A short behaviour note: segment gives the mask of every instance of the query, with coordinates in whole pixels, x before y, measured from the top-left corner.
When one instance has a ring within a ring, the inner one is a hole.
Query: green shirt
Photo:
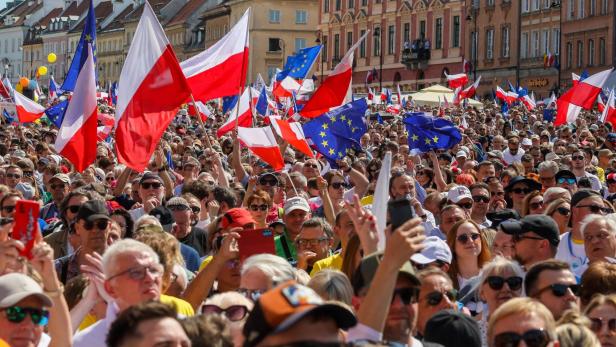
[[[292,265],[295,265],[297,258],[297,253],[294,242],[290,238],[285,228],[285,232],[281,235],[278,235],[274,237],[275,243],[275,250],[277,255],[283,258],[288,260]]]

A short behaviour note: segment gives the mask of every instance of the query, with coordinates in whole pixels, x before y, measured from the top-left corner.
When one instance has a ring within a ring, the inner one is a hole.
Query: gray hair
[[[146,214],[137,219],[136,224],[135,222],[134,230],[136,230],[140,227],[144,225],[156,225],[161,227],[162,229],[162,225],[160,222],[155,216]]]
[[[548,171],[549,170],[554,176],[559,171],[559,167],[557,163],[551,160],[547,160],[542,162],[538,165],[538,172],[544,171]]]
[[[342,302],[348,305],[352,305],[353,290],[352,286],[347,276],[342,271],[328,269],[324,269],[316,273],[308,283],[308,287],[310,287],[326,301],[333,300]]]
[[[259,254],[248,257],[243,264],[241,270],[241,275],[243,276],[250,270],[254,268],[258,269],[272,281],[276,285],[283,282],[296,279],[296,274],[294,269],[284,258],[270,254]]]
[[[616,234],[616,215],[612,214],[604,216],[602,215],[592,214],[587,216],[582,220],[580,229],[583,236],[584,235],[588,226],[596,222],[603,222],[606,224],[607,228],[611,234]]]
[[[130,253],[146,253],[150,257],[157,263],[161,263],[158,254],[149,246],[144,243],[137,241],[133,239],[123,239],[114,243],[107,249],[103,255],[102,261],[103,271],[106,276],[110,276],[110,270],[112,270],[113,266],[111,266],[114,260],[120,255]]]
[[[570,203],[571,199],[571,194],[567,189],[560,187],[551,187],[547,189],[546,190],[543,195],[545,205],[548,205],[553,201],[560,197],[562,197],[569,201]],[[561,195],[565,195],[566,196],[561,196]]]

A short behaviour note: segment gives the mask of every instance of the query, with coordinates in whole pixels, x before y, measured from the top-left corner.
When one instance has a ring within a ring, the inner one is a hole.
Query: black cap
[[[158,206],[150,211],[149,215],[151,215],[157,218],[165,231],[170,231],[171,227],[174,222],[174,220],[173,216],[171,212],[167,207],[163,206]]]
[[[521,219],[520,221],[514,220],[505,221],[500,224],[501,229],[507,234],[516,235],[523,234],[529,232],[533,232],[539,236],[549,241],[554,246],[558,246],[560,239],[560,235],[558,226],[552,218],[546,215],[528,215]]]
[[[160,182],[161,183],[163,183],[162,179],[156,174],[151,172],[146,172],[141,178],[139,182],[140,185],[147,180],[156,180]]]
[[[571,179],[576,179],[576,177],[574,173],[569,170],[561,170],[556,173],[555,178],[557,180],[561,178]]]
[[[571,199],[571,206],[573,207],[577,206],[579,202],[587,198],[596,196],[597,197],[601,198],[601,196],[597,191],[589,189],[581,189],[574,193]]]
[[[516,184],[520,183],[524,183],[528,185],[530,189],[535,190],[541,190],[542,186],[540,183],[532,179],[521,176],[517,176],[512,178],[509,182],[509,183],[506,188],[505,186],[505,191],[510,191]]]
[[[424,337],[424,341],[438,343],[446,347],[455,347],[459,346],[472,347],[481,347],[481,335],[479,326],[474,319],[462,313],[451,310],[444,310],[437,313],[427,322]]]
[[[75,221],[84,220],[88,222],[95,221],[101,219],[105,219],[110,220],[109,212],[104,202],[99,200],[91,200],[84,203],[79,209]]]
[[[504,209],[499,211],[491,212],[487,213],[486,218],[492,222],[491,227],[495,229],[503,222],[509,220],[519,220],[520,216],[516,210],[510,209]]]

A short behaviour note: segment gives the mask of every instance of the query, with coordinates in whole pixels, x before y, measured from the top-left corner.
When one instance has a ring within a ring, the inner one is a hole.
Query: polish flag
[[[113,128],[113,125],[109,126],[98,126],[96,130],[97,134],[97,139],[102,142],[106,140],[109,135],[110,135]]]
[[[554,124],[556,126],[574,122],[582,109],[590,110],[602,88],[612,71],[612,69],[609,69],[590,76],[582,81],[570,89],[559,98],[557,102],[557,115]]]
[[[241,96],[239,100],[235,105],[229,112],[228,117],[224,124],[218,129],[217,134],[218,137],[221,137],[228,132],[232,130],[236,127],[236,122],[238,127],[248,127],[252,126],[252,114],[251,110],[250,101],[249,89],[247,87]]]
[[[461,100],[461,91],[462,93],[461,87],[457,87],[454,91],[453,104],[455,105],[459,105]]]
[[[372,89],[373,88],[368,88],[368,96],[367,94],[368,101],[373,102],[374,98],[374,93]]]
[[[388,105],[386,108],[386,112],[397,115],[399,115],[401,111],[401,105],[399,104],[395,104],[397,105]]]
[[[136,171],[142,171],[148,164],[151,156],[165,130],[176,115],[179,108],[190,96],[190,89],[171,46],[154,12],[146,0],[143,13],[137,27],[120,76],[118,89],[122,91],[118,96],[116,112],[116,148],[119,161]]]
[[[469,73],[471,69],[471,64],[465,59],[463,59],[463,72],[465,73]]]
[[[468,82],[468,76],[464,73],[452,75],[447,75],[449,74],[445,73],[446,79],[447,77],[449,87],[453,89],[454,89],[458,87],[464,87]]]
[[[512,91],[506,92],[499,86],[497,86],[496,93],[496,97],[506,102],[510,105],[515,101],[518,99],[518,94]]]
[[[14,95],[17,114],[19,123],[25,123],[32,122],[38,119],[44,115],[45,109],[43,106],[37,103],[18,92],[15,92]]]
[[[276,171],[281,170],[284,166],[284,160],[273,133],[270,127],[254,128],[238,127],[238,138],[242,144],[249,148],[255,155],[270,165]]]
[[[370,31],[368,30],[347,52],[328,77],[324,80],[316,91],[300,112],[301,116],[309,118],[315,118],[327,112],[332,108],[338,107],[352,101],[351,85],[352,79],[352,72],[355,49],[364,41]]]
[[[196,117],[198,116],[201,117],[202,121],[208,120],[206,119],[211,116],[211,112],[210,111],[206,105],[199,101],[196,101],[196,103],[190,102],[188,104],[188,111],[189,115]]]
[[[272,127],[280,137],[286,141],[292,146],[309,157],[313,158],[315,157],[305,137],[301,124],[297,122],[290,122],[286,120],[281,119],[280,117],[270,116],[270,123]]]
[[[604,123],[610,122],[609,123],[614,127],[616,127],[616,104],[614,96],[614,91],[612,90],[609,95],[607,104],[605,106],[601,116],[599,120]]]
[[[527,94],[519,98],[523,105],[524,104],[528,111],[531,111],[535,109],[536,108],[536,104],[534,100],[528,95]]]
[[[460,100],[462,100],[468,98],[472,98],[476,95],[476,91],[481,80],[482,76],[480,75],[474,83],[460,92]]]
[[[69,102],[54,146],[57,152],[68,159],[75,167],[78,172],[82,172],[91,164],[96,160],[97,126],[98,119],[97,114],[96,84],[95,67],[91,44],[88,42],[88,51],[86,59],[80,70],[76,80],[73,96]]]
[[[571,74],[572,76],[572,84],[574,87],[579,83],[580,77],[580,76],[572,72]]]
[[[605,108],[605,104],[600,94],[598,95],[597,96],[597,105],[599,112],[603,113]]]
[[[5,84],[0,82],[0,97],[7,99],[11,99],[11,93],[9,89],[4,85]]]
[[[303,86],[290,76],[286,76],[283,80],[275,84],[272,94],[278,98],[291,97],[293,96],[293,92],[297,92]]]
[[[195,99],[205,102],[215,98],[240,94],[241,88],[245,83],[248,66],[249,48],[249,25],[250,9],[249,7],[241,18],[228,33],[213,45],[203,52],[182,62],[181,66]]]

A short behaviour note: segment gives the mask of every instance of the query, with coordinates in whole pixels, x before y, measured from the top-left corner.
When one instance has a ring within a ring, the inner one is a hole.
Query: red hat
[[[612,182],[616,181],[616,173],[611,173],[607,175],[606,180],[609,184],[609,181],[613,181]]]
[[[251,223],[256,224],[256,222],[248,210],[241,208],[232,208],[225,213],[222,218],[221,223],[221,228],[224,229],[236,227],[243,227],[247,224]]]

